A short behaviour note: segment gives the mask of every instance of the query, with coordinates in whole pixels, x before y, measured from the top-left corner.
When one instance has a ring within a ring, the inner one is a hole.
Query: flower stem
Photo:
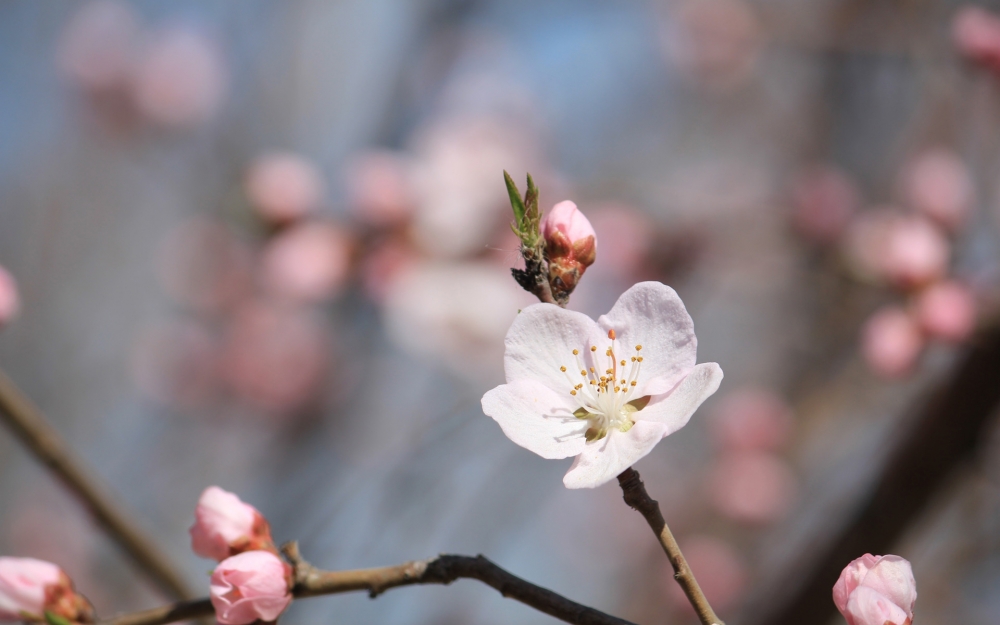
[[[658,503],[649,496],[637,471],[629,467],[617,477],[623,492],[623,499],[631,507],[641,513],[656,535],[674,570],[674,575],[697,614],[702,625],[724,625],[715,613],[703,593],[693,573],[687,563],[659,508]]]

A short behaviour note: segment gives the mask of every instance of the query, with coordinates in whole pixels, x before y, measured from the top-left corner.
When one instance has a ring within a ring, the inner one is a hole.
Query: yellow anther
[[[632,381],[631,381],[630,385],[634,387],[638,383],[634,380]]]
[[[606,352],[607,357],[612,355],[612,351],[609,347]]]
[[[586,370],[582,370],[580,371],[581,375],[586,376],[587,373]]]
[[[590,367],[589,371],[592,373],[595,373],[595,371],[594,367]]]
[[[559,371],[566,372],[567,370],[565,366],[561,366]]]
[[[575,349],[572,351],[573,355],[577,355],[579,354],[579,350]]]
[[[615,392],[620,392],[621,388],[617,386],[614,388]]]
[[[641,351],[642,347],[641,345],[636,345],[635,347],[636,351]]]
[[[641,363],[643,361],[643,357],[639,356],[638,358],[637,356],[637,361]]]
[[[632,357],[631,358],[631,362],[636,362],[636,360],[637,360],[635,356],[634,356]]]
[[[626,365],[626,361],[625,360],[621,360],[620,364],[622,365],[620,366],[624,366]]]
[[[571,395],[575,396],[577,393],[577,391],[575,390],[571,390],[570,393]]]

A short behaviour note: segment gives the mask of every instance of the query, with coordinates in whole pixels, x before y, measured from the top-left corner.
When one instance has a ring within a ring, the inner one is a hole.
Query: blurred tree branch
[[[76,456],[59,433],[48,421],[43,412],[0,370],[0,419],[7,423],[16,435],[30,450],[38,460],[52,471],[81,501],[104,531],[117,543],[168,597],[182,599],[193,597],[173,563],[127,509],[116,500],[110,490],[82,459]]]
[[[530,583],[513,575],[482,556],[441,555],[427,560],[408,562],[393,566],[343,571],[325,571],[317,569],[301,558],[297,544],[293,542],[285,545],[282,549],[289,561],[294,565],[295,575],[293,595],[298,598],[365,590],[374,598],[387,590],[402,586],[432,584],[447,585],[460,578],[476,579],[496,589],[505,597],[511,598],[568,623],[579,625],[631,625],[629,622],[574,602],[553,592]],[[196,617],[213,615],[214,609],[208,598],[156,608],[103,621],[100,625],[161,625]]]
[[[789,567],[778,592],[770,594],[758,610],[747,610],[749,624],[785,625],[825,622],[835,613],[830,591],[844,566],[863,553],[884,554],[919,515],[956,468],[971,457],[984,429],[1000,405],[1000,323],[994,322],[975,337],[971,347],[946,381],[928,396],[918,399],[913,408],[916,418],[909,420],[872,485],[843,526],[831,536],[816,536],[814,542],[818,547],[797,564]]]

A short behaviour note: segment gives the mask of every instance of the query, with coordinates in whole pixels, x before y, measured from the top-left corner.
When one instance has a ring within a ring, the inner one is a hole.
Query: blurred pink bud
[[[924,151],[908,165],[905,171],[903,184],[906,198],[914,208],[944,227],[955,231],[965,220],[971,208],[974,194],[973,184],[968,169],[958,155],[949,149],[938,148]]]
[[[889,224],[881,256],[884,275],[895,285],[905,288],[918,287],[936,280],[946,273],[950,251],[948,241],[939,229],[926,219],[914,216],[899,217]]]
[[[896,378],[904,376],[912,370],[923,348],[924,339],[916,322],[901,308],[891,306],[880,309],[866,322],[862,332],[861,351],[870,368],[879,375],[888,378]]]
[[[760,452],[745,451],[727,453],[720,458],[710,474],[708,489],[712,503],[719,512],[737,521],[753,524],[770,523],[783,517],[789,509],[796,493],[796,480],[792,471],[780,457]]]
[[[0,622],[43,621],[47,610],[72,622],[93,622],[93,611],[88,601],[74,591],[72,583],[59,567],[51,563],[31,558],[0,557]]]
[[[961,342],[968,338],[974,330],[976,322],[976,305],[974,296],[969,288],[955,281],[947,281],[932,285],[917,296],[915,313],[919,324],[929,336],[949,342]]]
[[[735,549],[731,545],[716,537],[705,535],[696,535],[683,538],[680,542],[683,553],[692,571],[695,575],[707,599],[716,611],[725,611],[737,602],[745,589],[748,578],[746,568]],[[673,568],[665,566],[668,578],[667,585],[668,596],[676,607],[688,613],[693,613],[693,609],[683,590],[673,577]]]
[[[248,625],[257,621],[274,622],[293,600],[289,591],[291,570],[279,557],[269,551],[248,551],[223,560],[215,569],[211,577],[210,597],[218,622],[223,625]]]
[[[177,302],[201,313],[219,313],[232,306],[244,296],[249,289],[250,281],[251,254],[247,245],[233,234],[225,224],[209,218],[195,217],[186,220],[166,237],[160,251],[160,273],[165,291]]]
[[[554,292],[567,294],[573,291],[588,266],[592,265],[596,257],[596,233],[588,220],[572,201],[564,201],[555,205],[541,221],[541,233],[546,242],[546,251],[549,262],[549,277]]]
[[[20,299],[19,292],[16,281],[10,273],[0,266],[0,329],[2,329],[16,317],[20,309]]]
[[[282,232],[269,242],[263,253],[261,264],[262,282],[269,292],[294,300],[310,302],[329,299],[339,291],[348,276],[350,266],[351,244],[348,236],[335,226],[318,223],[303,223]]]
[[[254,507],[244,503],[234,494],[215,486],[209,486],[201,495],[195,510],[195,521],[189,530],[192,542],[192,549],[197,555],[219,561],[245,551],[256,550],[275,550],[267,521]]]
[[[346,181],[352,209],[359,220],[376,227],[385,227],[397,224],[407,219],[415,210],[415,193],[411,176],[412,164],[401,154],[386,150],[370,152],[360,155],[348,169]]]
[[[140,27],[133,9],[128,3],[115,0],[97,0],[85,4],[72,19],[60,39],[57,57],[58,66],[63,73],[82,88],[93,91],[105,91],[125,87],[132,76]]]
[[[719,446],[725,450],[745,450],[776,451],[784,447],[788,442],[792,433],[793,419],[790,407],[779,395],[765,389],[745,388],[730,392],[717,403],[713,413],[714,418],[711,422],[712,432]]]
[[[859,193],[852,180],[840,170],[832,166],[823,165],[811,168],[799,174],[793,183],[791,192],[794,211],[792,216],[794,229],[806,239],[820,243],[830,243],[836,240],[844,233],[852,216],[857,212],[859,201]]]
[[[663,36],[669,59],[686,74],[700,84],[715,91],[725,92],[743,85],[756,71],[761,49],[761,26],[751,6],[743,0],[686,0],[672,4],[672,23]]]
[[[911,564],[906,560],[896,555],[876,556],[866,554],[852,562],[845,568],[833,588],[833,601],[850,625],[910,625],[913,618],[913,608],[917,595]]]
[[[327,371],[330,337],[326,325],[307,311],[292,306],[263,303],[253,303],[244,306],[235,314],[227,333],[224,363],[226,379],[241,398],[254,407],[271,416],[289,416],[317,398]]]
[[[282,224],[302,218],[316,210],[322,202],[325,192],[325,185],[321,173],[314,163],[294,153],[288,152],[274,152],[258,157],[249,169],[245,181],[245,191],[250,202],[263,218],[272,223]]]
[[[986,65],[995,71],[1000,69],[1000,18],[989,12],[977,6],[968,5],[963,7],[956,13],[952,25],[952,38],[959,52],[971,60]]]
[[[167,127],[178,128],[189,127],[208,120],[217,110],[221,104],[227,88],[227,76],[221,54],[214,43],[198,33],[183,29],[173,29],[162,33],[150,44],[141,59],[135,80],[133,96],[138,110],[152,121]]]

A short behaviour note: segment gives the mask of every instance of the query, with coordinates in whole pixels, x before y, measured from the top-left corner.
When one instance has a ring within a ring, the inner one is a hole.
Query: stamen
[[[641,345],[636,345],[635,347],[636,351],[641,351],[642,347]]]
[[[608,331],[608,335],[609,339],[614,340],[615,340],[616,336],[615,332],[612,328]]]
[[[597,348],[596,346],[592,346],[591,349],[592,352],[596,352]]]
[[[572,351],[573,355],[577,355],[579,354],[579,350],[575,349]]]
[[[561,366],[560,369],[561,372],[566,372],[567,370],[565,366]]]

